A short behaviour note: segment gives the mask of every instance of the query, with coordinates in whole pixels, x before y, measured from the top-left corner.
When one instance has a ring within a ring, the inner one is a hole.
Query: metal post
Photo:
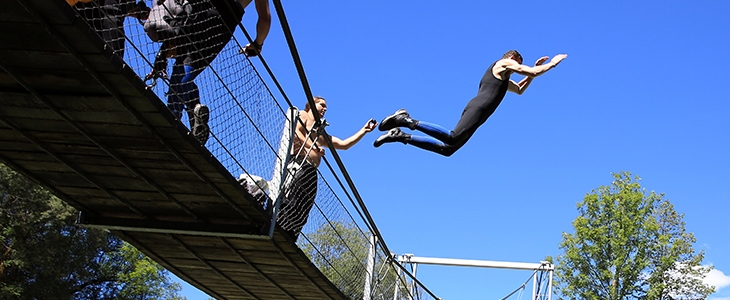
[[[552,290],[553,276],[553,272],[555,272],[551,269],[549,272],[549,280],[547,292],[548,292],[548,300],[551,300],[552,298]]]
[[[376,237],[373,235],[371,235],[369,240],[370,244],[368,253],[367,262],[365,282],[363,294],[363,300],[370,300],[372,293],[371,288],[372,290],[372,280],[374,271],[376,244]]]
[[[412,284],[412,293],[411,291],[412,298],[417,297],[417,286],[414,284]],[[417,275],[417,270],[418,264],[416,263],[414,263],[412,264],[413,268],[413,277],[415,278]]]
[[[537,300],[538,295],[536,294],[537,288],[537,279],[538,273],[541,271],[538,271],[534,273],[532,277],[533,281],[532,290],[532,295],[531,299],[536,300]]]
[[[401,270],[399,269],[396,276],[395,282],[395,286],[393,300],[397,300],[399,295],[399,286],[400,282],[399,278],[403,276],[403,270]]]
[[[291,157],[290,153],[291,145],[296,129],[296,124],[299,114],[299,110],[295,107],[290,107],[288,112],[277,155],[278,157],[269,186],[270,197],[273,202],[268,205],[267,210],[271,217],[269,232],[269,237],[273,237],[276,221],[281,200],[285,193],[288,170],[287,166]]]

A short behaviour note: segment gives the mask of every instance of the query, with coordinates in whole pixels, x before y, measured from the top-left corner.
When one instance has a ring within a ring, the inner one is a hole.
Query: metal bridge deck
[[[277,230],[272,239],[260,231],[268,219],[266,214],[209,151],[199,145],[189,132],[121,59],[110,51],[92,29],[62,0],[1,0],[0,8],[0,160],[46,187],[56,195],[76,208],[87,213],[81,223],[110,229],[175,274],[212,296],[221,299],[346,299],[344,295],[325,278],[293,241]]]

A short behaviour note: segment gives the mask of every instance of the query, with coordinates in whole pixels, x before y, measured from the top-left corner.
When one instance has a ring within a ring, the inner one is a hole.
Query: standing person
[[[450,131],[439,125],[412,119],[405,109],[400,109],[393,114],[384,118],[379,125],[379,131],[389,131],[375,140],[374,146],[378,147],[385,143],[398,142],[411,145],[449,157],[463,146],[475,132],[495,111],[508,91],[522,95],[535,77],[539,76],[558,65],[568,55],[562,54],[554,56],[549,63],[544,64],[550,57],[542,57],[537,60],[534,67],[522,65],[523,59],[519,52],[511,50],[504,54],[502,58],[490,65],[480,82],[478,94],[468,102],[455,128]],[[402,132],[399,127],[406,127],[412,130],[418,130],[431,137],[415,136]],[[509,78],[514,73],[526,76],[518,83]]]
[[[237,25],[242,19],[246,7],[253,1],[258,15],[257,27],[257,35],[253,42],[245,46],[242,50],[247,56],[255,56],[260,53],[270,28],[271,18],[268,0],[187,0],[192,4],[192,14],[177,37],[163,41],[155,60],[152,73],[148,74],[146,79],[153,78],[166,77],[167,57],[176,59],[169,80],[168,107],[179,120],[182,116],[183,109],[187,111],[191,132],[203,146],[208,141],[210,130],[208,125],[209,115],[209,108],[200,102],[199,89],[193,80],[211,63],[232,37]]]
[[[325,148],[327,144],[325,138],[329,138],[335,149],[346,150],[357,143],[368,133],[374,130],[377,124],[375,120],[371,119],[353,135],[343,140],[333,136],[324,135],[315,122],[312,107],[307,103],[304,110],[300,112],[299,121],[296,125],[296,135],[293,137],[290,162],[287,168],[293,178],[287,181],[285,192],[277,217],[277,223],[293,237],[295,242],[303,227],[306,223],[317,193],[317,169],[322,158],[325,154]],[[313,98],[320,118],[324,116],[328,106],[324,98],[318,96]]]

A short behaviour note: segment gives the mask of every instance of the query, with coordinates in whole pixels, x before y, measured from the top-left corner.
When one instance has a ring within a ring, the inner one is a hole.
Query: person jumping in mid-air
[[[405,109],[400,109],[393,114],[384,118],[378,127],[379,131],[389,131],[375,140],[374,146],[378,147],[385,143],[398,142],[408,144],[446,156],[450,156],[463,146],[480,126],[491,116],[503,99],[508,90],[521,95],[527,88],[535,77],[539,76],[558,65],[568,55],[562,54],[554,56],[548,63],[543,64],[550,58],[546,56],[538,59],[533,68],[522,64],[523,60],[521,55],[515,50],[510,50],[504,54],[502,58],[494,63],[488,68],[480,82],[478,93],[466,106],[454,130],[450,131],[436,124],[416,120],[410,117]],[[418,130],[432,137],[414,136],[405,133],[398,127],[406,127],[412,130]],[[518,83],[509,79],[512,73],[527,76]]]

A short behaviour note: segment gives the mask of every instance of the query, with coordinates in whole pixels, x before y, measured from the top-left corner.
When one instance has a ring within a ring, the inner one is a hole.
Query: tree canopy
[[[367,269],[368,251],[370,247],[369,232],[363,232],[354,224],[342,222],[328,222],[322,224],[316,231],[306,236],[307,243],[300,240],[300,246],[302,250],[326,277],[346,295],[353,299],[362,299],[365,284]],[[408,291],[404,280],[397,277],[396,271],[387,257],[380,255],[375,255],[373,265],[375,270],[372,279],[370,299],[393,299],[395,288],[399,288],[398,299],[408,299]]]
[[[640,179],[627,172],[613,174],[614,179],[610,186],[601,186],[587,194],[578,205],[579,216],[573,221],[574,233],[564,233],[560,245],[564,253],[557,258],[556,280],[559,293],[567,299],[705,299],[714,289],[701,281],[711,268],[702,266],[704,251],[696,252],[692,245],[695,241],[693,234],[686,231],[682,215],[677,213],[664,195],[646,191],[639,183]]]
[[[0,299],[184,299],[177,295],[182,286],[169,280],[168,272],[130,245],[104,230],[83,228],[73,225],[77,211],[38,185],[0,163],[0,239],[3,244],[0,254]]]

